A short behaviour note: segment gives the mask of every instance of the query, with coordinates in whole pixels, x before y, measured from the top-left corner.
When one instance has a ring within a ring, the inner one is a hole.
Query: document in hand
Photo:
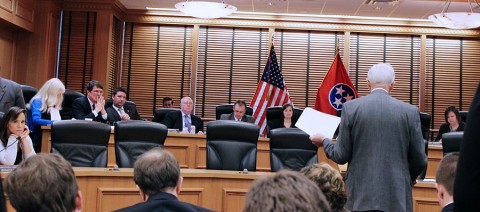
[[[322,134],[327,138],[332,139],[335,132],[340,122],[340,118],[332,115],[320,112],[311,108],[306,107],[300,117],[296,123],[295,126],[303,131],[309,135]]]

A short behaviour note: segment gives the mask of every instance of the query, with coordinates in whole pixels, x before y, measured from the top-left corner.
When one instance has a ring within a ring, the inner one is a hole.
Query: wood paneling
[[[12,79],[13,73],[13,62],[15,58],[16,46],[16,33],[14,30],[7,28],[0,28],[0,50],[1,48],[0,55],[0,77],[6,78],[8,79]]]
[[[0,19],[2,19],[8,23],[20,28],[26,30],[33,32],[34,30],[34,16],[35,0],[0,0]]]

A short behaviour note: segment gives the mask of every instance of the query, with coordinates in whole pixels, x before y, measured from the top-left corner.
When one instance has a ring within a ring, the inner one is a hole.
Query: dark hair
[[[435,176],[437,184],[442,184],[450,195],[453,195],[454,184],[456,172],[457,165],[459,157],[459,153],[457,152],[453,152],[448,154],[440,161]]]
[[[455,115],[459,124],[461,123],[461,118],[459,112],[456,108],[455,106],[448,106],[445,111],[444,115],[445,119],[445,122],[448,123],[448,114],[451,112],[453,112]]]
[[[122,92],[126,94],[126,90],[121,87],[118,87],[114,89],[112,93],[112,96],[115,96],[118,92]]]
[[[171,101],[173,105],[173,99],[169,97],[164,97],[162,101],[162,105],[164,105],[166,101]]]
[[[89,82],[87,86],[87,90],[91,92],[95,86],[96,87],[101,88],[103,91],[103,87],[102,85],[99,81],[93,80]]]
[[[5,183],[6,192],[10,199],[12,205],[18,212],[27,211],[49,211],[54,212],[73,211],[76,207],[76,198],[79,188],[71,164],[58,154],[39,154],[28,158],[24,161],[13,171],[8,176]]]
[[[246,108],[246,102],[242,100],[237,100],[234,104],[233,106],[235,107],[235,105],[237,105],[242,106]]]
[[[294,109],[292,105],[293,104],[287,103],[282,106],[281,117],[283,119],[285,118],[283,112],[289,107],[293,108],[292,109],[292,121],[293,119],[293,115],[295,114]]]
[[[246,195],[245,203],[243,211],[277,211],[281,212],[300,211],[315,211],[319,212],[324,211],[330,211],[329,205],[322,192],[313,182],[302,175],[300,173],[286,170],[282,170],[273,175],[258,179],[254,181]]]
[[[139,187],[147,196],[151,196],[157,193],[162,192],[169,188],[176,188],[180,175],[180,168],[178,162],[174,156],[169,152],[161,148],[157,147],[152,149],[141,155],[134,165],[134,181]]]
[[[0,123],[0,138],[4,147],[6,147],[6,146],[8,142],[8,138],[10,135],[8,131],[8,123],[13,120],[17,119],[20,114],[22,113],[25,115],[25,119],[27,119],[26,109],[25,111],[25,109],[14,106],[15,107],[11,107],[5,115]],[[26,120],[25,121],[25,125],[27,125]]]
[[[308,166],[301,169],[300,172],[315,183],[321,189],[327,200],[330,204],[332,211],[336,212],[341,211],[345,211],[344,205],[345,205],[347,198],[346,190],[344,182],[342,177],[339,171],[335,169],[328,164],[324,162],[318,164],[312,164]]]

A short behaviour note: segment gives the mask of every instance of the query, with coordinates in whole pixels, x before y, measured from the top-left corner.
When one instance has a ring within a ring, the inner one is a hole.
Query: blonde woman
[[[60,80],[56,78],[52,78],[45,83],[40,89],[36,95],[32,98],[27,108],[29,108],[28,117],[28,126],[32,131],[33,143],[36,151],[39,152],[41,145],[41,131],[40,127],[43,125],[51,125],[54,121],[61,120],[60,113],[61,108],[63,100],[63,95],[65,91],[65,86]]]

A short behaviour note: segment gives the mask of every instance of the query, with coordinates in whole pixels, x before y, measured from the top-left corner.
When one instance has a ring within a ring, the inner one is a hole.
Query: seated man
[[[8,175],[5,184],[5,189],[8,196],[13,207],[19,212],[26,211],[32,212],[37,211],[81,211],[82,205],[82,195],[80,191],[71,164],[58,154],[40,154],[31,157],[22,162],[17,168]]]
[[[179,201],[177,197],[180,192],[183,179],[180,175],[180,170],[179,163],[171,153],[161,148],[153,148],[139,157],[134,166],[134,180],[137,186],[140,190],[140,194],[144,202],[125,208],[116,211],[121,212],[133,212],[137,211],[141,212],[146,211],[180,211],[184,212],[191,211],[211,211],[211,210],[183,202]]]
[[[455,177],[456,173],[457,165],[459,157],[459,152],[452,152],[454,153],[447,154],[440,162],[437,169],[436,174],[436,179],[437,197],[442,208],[442,212],[453,212],[454,210],[453,194]]]
[[[297,172],[282,170],[273,175],[255,180],[248,191],[246,197],[243,212],[258,211],[271,211],[280,212],[303,211],[328,212],[330,211],[330,207],[321,190],[309,179]]]
[[[118,121],[129,120],[142,120],[136,108],[136,105],[128,102],[126,102],[126,92],[123,88],[119,87],[113,91],[112,96],[113,103],[112,106],[106,109],[108,116],[108,120],[111,125]]]
[[[246,105],[245,101],[241,100],[237,100],[234,104],[233,106],[233,110],[234,112],[230,114],[222,114],[220,118],[220,120],[230,120],[246,122],[250,123],[254,123],[255,121],[253,117],[245,114],[246,112]]]
[[[195,133],[203,133],[203,121],[198,117],[192,114],[193,108],[193,100],[189,97],[185,97],[181,99],[181,103],[180,107],[181,111],[177,111],[168,113],[165,118],[164,123],[168,128],[173,129],[178,129],[179,131],[188,133],[192,131],[193,125],[195,129]]]
[[[94,121],[105,123],[107,120],[107,114],[105,108],[105,100],[103,96],[103,87],[101,83],[92,79],[87,86],[87,94],[86,96],[75,99],[72,105],[72,117],[79,120],[91,119]]]
[[[172,108],[174,107],[174,103],[172,98],[168,97],[164,97],[162,102],[163,104],[163,108]]]

